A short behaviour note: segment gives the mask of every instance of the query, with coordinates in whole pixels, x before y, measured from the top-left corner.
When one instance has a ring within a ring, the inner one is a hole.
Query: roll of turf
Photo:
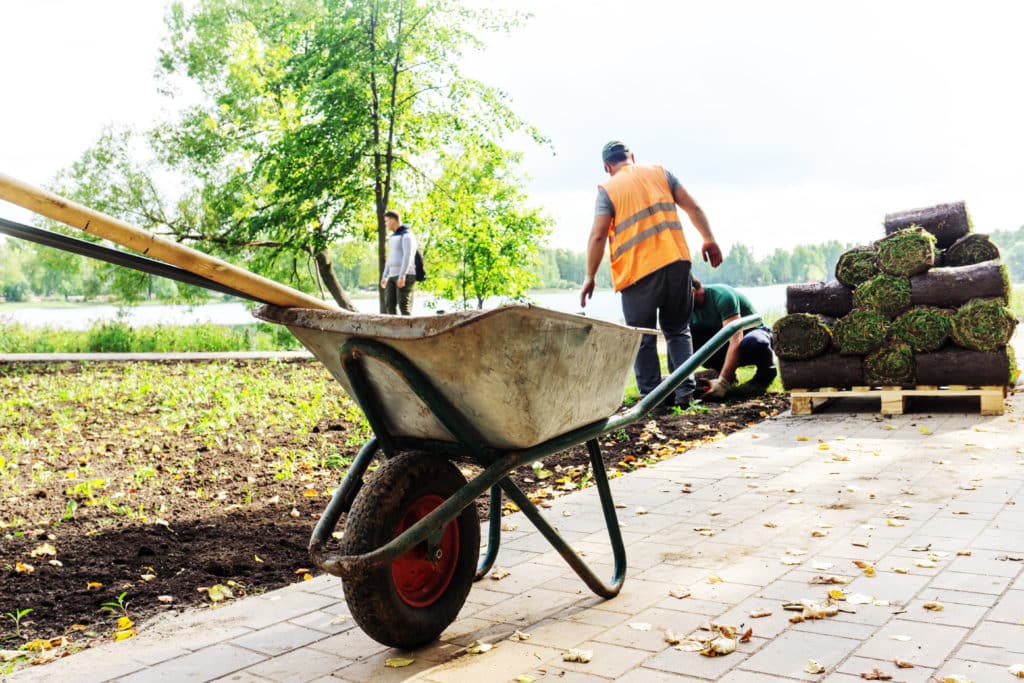
[[[832,343],[832,334],[831,327],[834,321],[819,315],[803,313],[785,315],[776,321],[772,329],[772,345],[777,357],[793,360],[812,358],[825,353]]]
[[[910,282],[908,278],[882,273],[863,283],[854,290],[854,307],[872,309],[891,319],[911,308],[912,300]]]
[[[833,327],[833,342],[842,354],[854,354],[861,355],[870,353],[882,347],[889,338],[890,330],[889,320],[884,316],[876,311],[869,309],[855,309],[848,314],[838,319]]]
[[[909,345],[902,343],[888,344],[874,352],[865,356],[863,363],[863,374],[865,383],[874,386],[914,386],[917,382],[915,368],[914,354]]]
[[[1016,317],[997,299],[976,299],[960,307],[952,318],[952,339],[959,346],[977,351],[992,351],[1005,346],[1012,337],[1017,324]]]
[[[914,352],[919,353],[936,351],[945,345],[951,335],[951,319],[954,312],[950,310],[933,307],[914,307],[899,316],[892,322],[891,329],[892,335],[895,340],[908,344]]]

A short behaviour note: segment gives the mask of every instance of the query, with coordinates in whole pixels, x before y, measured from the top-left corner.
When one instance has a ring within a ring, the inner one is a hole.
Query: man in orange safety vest
[[[676,207],[681,207],[704,240],[701,251],[704,260],[717,269],[723,257],[703,211],[672,173],[657,165],[639,165],[625,143],[616,140],[606,144],[602,150],[604,169],[611,177],[599,187],[594,220],[588,241],[586,278],[581,291],[581,306],[585,307],[595,288],[595,278],[607,245],[610,256],[613,287],[620,295],[626,325],[654,329],[658,323],[666,338],[670,373],[694,353],[688,324],[693,305],[691,281],[691,257]],[[645,396],[661,382],[661,369],[655,335],[644,335],[633,367],[641,396]],[[661,405],[662,411],[677,404],[685,409],[696,386],[691,375],[676,389],[675,396]]]

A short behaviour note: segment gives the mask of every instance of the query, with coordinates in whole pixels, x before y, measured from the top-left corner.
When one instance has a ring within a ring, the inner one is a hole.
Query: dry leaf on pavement
[[[819,674],[824,672],[826,668],[815,660],[809,658],[804,668],[805,672],[813,674]]]
[[[735,651],[736,647],[736,641],[732,638],[728,638],[723,636],[712,639],[706,648],[700,651],[701,655],[709,657],[722,656],[729,654]]]
[[[572,662],[586,663],[590,662],[593,656],[593,652],[589,650],[577,649],[571,649],[563,653],[562,657],[563,661]]]
[[[393,657],[385,660],[385,666],[391,668],[399,668],[408,666],[412,664],[415,660],[407,658]]]
[[[892,674],[883,671],[876,666],[871,671],[859,673],[861,678],[867,680],[883,680],[887,681],[893,678]]]

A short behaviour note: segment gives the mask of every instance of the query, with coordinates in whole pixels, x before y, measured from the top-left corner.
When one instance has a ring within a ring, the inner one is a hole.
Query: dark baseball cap
[[[602,160],[604,163],[608,163],[610,159],[618,155],[623,155],[628,158],[631,152],[628,146],[623,142],[619,140],[614,140],[605,144],[602,150]]]

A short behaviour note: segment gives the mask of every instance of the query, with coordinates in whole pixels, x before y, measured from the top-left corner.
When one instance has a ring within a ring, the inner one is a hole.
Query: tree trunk
[[[806,389],[817,389],[827,387],[847,387],[863,385],[862,356],[844,356],[832,351],[814,358],[802,360],[778,360],[783,386],[787,389],[801,388]]]
[[[812,313],[837,318],[849,313],[853,306],[853,293],[851,289],[837,281],[791,285],[787,287],[787,313]]]
[[[333,266],[328,257],[326,250],[322,250],[315,255],[316,265],[320,276],[328,290],[338,305],[347,310],[355,312],[356,310],[350,298],[338,279],[334,271]]]
[[[957,307],[977,298],[1001,298],[1005,300],[1009,292],[1008,278],[1004,268],[998,260],[994,260],[972,265],[946,268],[935,268],[911,278],[911,303],[915,305],[926,305],[942,307]]]
[[[887,214],[884,222],[886,235],[916,224],[934,235],[937,241],[936,247],[944,250],[970,231],[970,224],[964,202],[960,201],[952,204],[942,204],[931,207],[903,211]]]
[[[989,352],[982,352],[952,347],[935,352],[915,355],[917,382],[921,384],[938,386],[959,384],[972,386],[1005,385],[1009,383],[1010,362],[1005,348]]]

